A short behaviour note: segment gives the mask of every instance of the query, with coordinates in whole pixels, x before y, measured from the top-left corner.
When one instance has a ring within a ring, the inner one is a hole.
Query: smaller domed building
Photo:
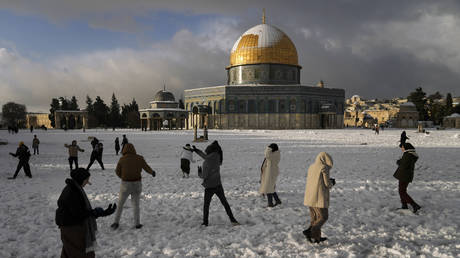
[[[141,122],[141,128],[144,130],[161,130],[161,128],[165,126],[164,122],[167,121],[167,128],[172,129],[188,129],[187,123],[187,119],[188,113],[187,111],[179,107],[179,102],[176,102],[174,95],[164,89],[156,93],[154,100],[150,102],[150,108],[144,109],[139,110]]]

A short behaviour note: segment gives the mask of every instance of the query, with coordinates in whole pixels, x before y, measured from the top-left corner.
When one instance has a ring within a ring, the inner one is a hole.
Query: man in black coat
[[[17,147],[16,153],[10,153],[13,157],[17,157],[19,158],[19,162],[17,166],[17,168],[13,176],[14,177],[10,177],[7,179],[15,179],[22,167],[23,169],[24,167],[24,171],[27,177],[32,178],[32,177],[29,164],[29,159],[31,155],[29,150],[27,146],[21,141],[18,148]]]
[[[99,207],[92,209],[86,194],[83,189],[89,182],[90,173],[82,167],[71,171],[71,178],[65,180],[66,184],[57,202],[58,208],[56,211],[55,223],[59,226],[61,234],[61,238],[63,245],[61,257],[95,257],[94,249],[95,247],[95,237],[97,229],[96,218],[103,217],[113,214],[116,209],[116,204],[110,204],[106,210]]]
[[[399,193],[402,205],[401,209],[408,209],[408,203],[413,207],[413,212],[416,213],[421,207],[408,195],[407,190],[408,184],[413,181],[415,164],[418,159],[418,156],[412,144],[408,143],[404,143],[401,147],[403,154],[402,158],[397,161],[398,168],[397,169],[393,176],[399,180]]]

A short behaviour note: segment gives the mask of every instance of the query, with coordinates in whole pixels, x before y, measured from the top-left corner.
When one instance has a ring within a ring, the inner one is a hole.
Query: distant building
[[[296,47],[289,37],[282,31],[274,26],[266,24],[263,18],[263,23],[255,26],[243,33],[235,43],[230,54],[230,63],[227,69],[227,85],[207,87],[185,90],[185,108],[189,111],[200,105],[207,105],[211,113],[196,120],[190,112],[188,121],[190,127],[194,126],[218,129],[294,129],[317,128],[343,128],[343,116],[345,91],[343,89],[325,88],[323,81],[316,86],[309,86],[301,85],[300,78],[301,67],[298,62],[298,57]]]
[[[49,118],[48,113],[27,113],[26,116],[26,128],[30,128],[32,125],[34,128],[38,128],[43,126],[47,128],[52,128],[50,119]]]
[[[344,125],[347,127],[365,127],[370,128],[377,124],[381,126],[387,126],[407,128],[417,128],[418,114],[413,103],[407,101],[407,99],[375,100],[363,100],[359,95],[355,95],[346,100],[346,105],[344,115]]]
[[[160,90],[162,91],[157,92],[153,99],[150,103],[150,108],[143,109],[139,110],[141,122],[141,128],[144,130],[161,130],[161,128],[165,126],[170,129],[188,129],[187,121],[188,113],[185,109],[179,108],[179,102],[176,101],[174,96],[172,93],[165,90]]]
[[[418,122],[419,114],[414,103],[410,102],[406,102],[406,103],[400,105],[400,109],[396,117],[395,122],[392,127],[405,128],[415,128],[418,126]]]
[[[460,114],[456,113],[454,113],[449,116],[445,117],[444,116],[443,123],[443,127],[448,128],[453,128],[460,129]]]

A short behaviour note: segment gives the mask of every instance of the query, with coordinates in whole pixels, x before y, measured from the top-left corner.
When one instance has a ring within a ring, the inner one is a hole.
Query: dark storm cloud
[[[127,50],[117,56],[117,51],[108,50],[103,54],[74,56],[65,61],[72,67],[68,80],[78,79],[90,89],[94,89],[94,81],[98,82],[99,91],[111,92],[124,89],[116,80],[104,85],[105,78],[112,78],[113,73],[137,73],[137,78],[129,77],[137,88],[131,93],[142,99],[146,90],[162,84],[166,77],[173,82],[173,88],[179,95],[183,89],[224,83],[226,74],[224,68],[228,63],[228,55],[233,42],[247,29],[261,22],[261,9],[266,8],[268,22],[282,29],[296,45],[302,70],[302,84],[312,84],[321,79],[330,87],[345,88],[348,96],[356,94],[366,97],[388,98],[407,95],[413,89],[420,86],[430,93],[437,91],[460,95],[460,30],[459,1],[315,1],[100,1],[86,0],[69,2],[54,0],[22,1],[0,2],[0,7],[17,13],[45,17],[57,23],[78,19],[87,21],[90,26],[112,30],[139,32],[144,29],[137,23],[135,17],[151,15],[161,11],[170,11],[189,15],[212,14],[219,18],[208,27],[205,23],[200,33],[186,36],[194,42],[187,45],[180,43],[177,38],[185,39],[181,33],[169,42],[154,44],[156,51],[144,50]],[[96,60],[102,67],[99,74],[95,71],[83,71],[88,62]],[[122,65],[124,57],[137,65],[139,71],[130,71],[130,67]],[[162,77],[139,74],[150,69],[160,69]],[[0,72],[0,76],[7,77],[10,84],[21,85],[12,75]],[[61,78],[58,71],[36,64],[56,77]],[[130,80],[118,74],[115,78],[124,81]],[[193,59],[189,58],[190,53],[194,53]],[[141,60],[147,57],[154,60]]]

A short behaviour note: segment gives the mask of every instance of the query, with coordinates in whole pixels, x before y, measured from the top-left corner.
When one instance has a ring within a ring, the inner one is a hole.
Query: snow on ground
[[[33,134],[24,130],[15,136],[1,130],[0,139],[7,139],[10,144],[0,146],[0,257],[59,257],[62,246],[58,228],[53,221],[57,198],[65,185],[64,180],[69,176],[67,150],[62,146],[75,138],[86,151],[80,154],[79,163],[84,166],[88,163],[91,148],[87,136],[95,136],[103,141],[105,148],[103,159],[107,168],[103,172],[96,162],[91,170],[91,184],[85,188],[93,207],[101,206],[105,208],[110,202],[117,202],[120,182],[114,171],[118,158],[114,152],[114,138],[126,133],[129,139],[157,173],[155,179],[143,172],[143,193],[141,201],[141,221],[145,226],[139,230],[134,229],[131,203],[127,200],[119,229],[114,231],[109,228],[114,216],[98,219],[98,257],[183,257],[190,256],[243,257],[304,257],[308,256],[335,257],[396,257],[400,256],[459,257],[460,187],[460,130],[432,131],[429,135],[407,131],[410,141],[414,144],[420,157],[416,165],[415,179],[407,191],[423,208],[417,216],[408,211],[394,211],[400,206],[396,180],[391,176],[396,168],[395,162],[402,154],[397,144],[401,130],[386,130],[375,136],[371,130],[345,129],[341,130],[297,130],[287,131],[253,130],[210,131],[210,140],[219,140],[224,152],[224,162],[221,170],[223,185],[233,212],[242,225],[232,227],[218,199],[214,196],[210,212],[210,227],[201,228],[203,189],[196,172],[197,163],[192,164],[191,178],[183,179],[180,174],[178,153],[181,147],[192,139],[193,131],[167,131],[157,132],[88,130],[84,133],[80,131],[35,131],[41,141],[40,155],[31,157],[32,179],[27,179],[22,171],[16,180],[7,180],[13,173],[18,161],[7,154],[14,151],[19,141],[24,140],[30,148]],[[334,159],[334,167],[330,174],[338,181],[331,193],[331,202],[329,219],[323,228],[323,234],[330,239],[318,246],[307,242],[302,233],[309,221],[308,208],[303,206],[306,170],[320,151],[328,151]],[[282,156],[277,190],[283,204],[274,208],[266,208],[267,202],[257,193],[260,167],[265,146],[273,142],[279,143]],[[206,143],[196,143],[197,147],[205,149]]]

